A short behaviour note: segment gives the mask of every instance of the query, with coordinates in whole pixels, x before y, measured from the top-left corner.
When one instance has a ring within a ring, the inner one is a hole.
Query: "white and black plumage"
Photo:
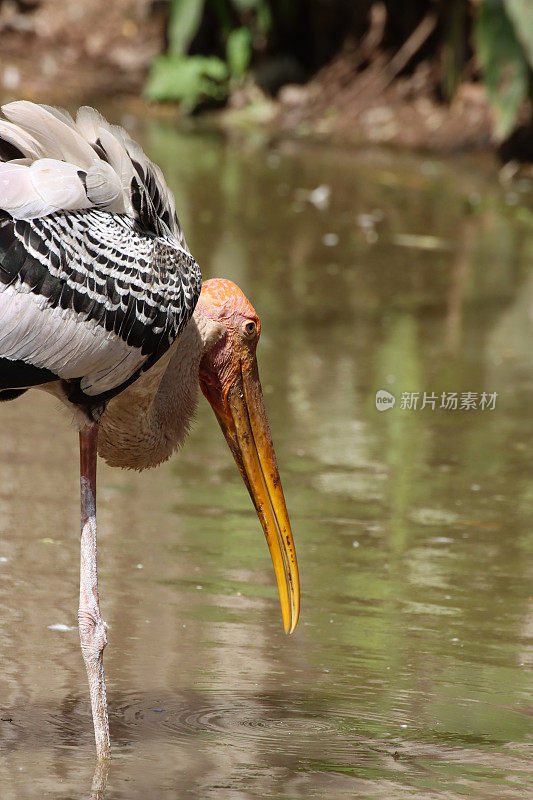
[[[80,108],[75,123],[67,113],[21,100],[2,107],[8,121],[0,121],[0,134],[10,159],[0,164],[0,261],[0,390],[15,390],[60,379],[70,382],[66,390],[71,401],[92,408],[119,392],[142,371],[150,367],[175,341],[191,317],[201,289],[200,269],[188,251],[175,211],[174,200],[160,172],[123,130],[108,124],[93,108]]]
[[[78,614],[81,647],[88,675],[98,758],[108,758],[110,743],[102,656],[108,633],[99,608],[96,555],[96,473],[97,451],[112,466],[141,469],[163,462],[183,442],[194,412],[199,387],[212,406],[256,508],[273,560],[286,632],[293,631],[299,615],[299,581],[294,545],[264,406],[255,353],[260,331],[259,317],[240,289],[228,280],[214,279],[201,283],[199,268],[188,250],[176,215],[174,200],[160,171],[122,129],[108,124],[93,108],[81,108],[75,121],[64,111],[23,101],[2,107],[7,120],[0,120],[0,248],[0,400],[12,400],[32,386],[49,391],[76,413],[80,442],[81,526],[80,596]]]

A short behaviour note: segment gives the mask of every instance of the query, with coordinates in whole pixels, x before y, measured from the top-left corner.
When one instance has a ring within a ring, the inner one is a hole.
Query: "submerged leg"
[[[90,800],[104,800],[107,784],[110,762],[107,758],[106,760],[97,761],[92,783]]]
[[[110,743],[106,694],[103,663],[103,651],[107,643],[107,627],[100,614],[97,577],[96,483],[96,472],[98,423],[89,423],[80,432],[81,533],[80,594],[78,617],[81,648],[88,675],[97,754],[98,759],[108,758],[110,753]]]

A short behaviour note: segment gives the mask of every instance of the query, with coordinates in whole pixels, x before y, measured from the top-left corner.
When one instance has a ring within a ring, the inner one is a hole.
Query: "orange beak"
[[[285,632],[292,633],[298,621],[300,604],[299,576],[295,548],[265,408],[256,359],[254,357],[240,363],[236,376],[226,389],[200,380],[201,388],[213,409],[252,499],[264,532],[273,563],[279,595]]]

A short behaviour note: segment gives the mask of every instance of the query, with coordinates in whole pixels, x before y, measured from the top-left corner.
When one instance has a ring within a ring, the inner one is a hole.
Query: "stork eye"
[[[245,336],[250,339],[255,336],[257,332],[257,328],[256,323],[252,321],[249,321],[243,325],[243,331]]]

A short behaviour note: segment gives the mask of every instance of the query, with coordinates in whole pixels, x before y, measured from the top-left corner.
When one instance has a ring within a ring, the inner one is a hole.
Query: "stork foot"
[[[107,704],[103,660],[103,652],[107,642],[107,626],[100,616],[99,609],[91,611],[80,606],[78,613],[78,619],[81,648],[88,678],[94,727],[97,756],[99,760],[108,758],[110,754],[110,743]]]

